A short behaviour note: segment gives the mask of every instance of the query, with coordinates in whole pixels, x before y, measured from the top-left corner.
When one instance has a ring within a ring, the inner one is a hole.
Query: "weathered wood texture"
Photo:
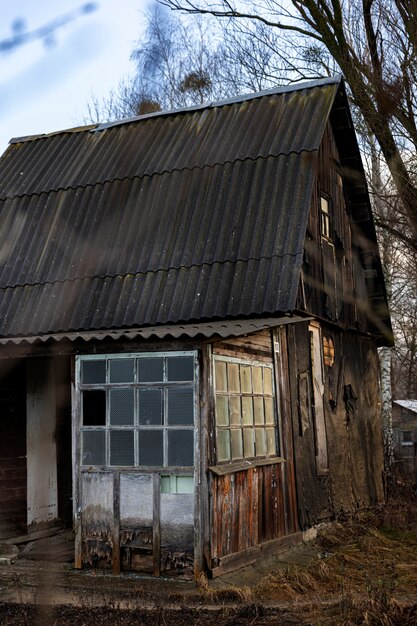
[[[311,394],[311,369],[309,333],[307,323],[288,328],[288,353],[289,357],[295,458],[299,515],[301,526],[305,529],[341,511],[350,511],[382,501],[384,496],[382,480],[383,468],[382,435],[379,411],[378,368],[376,349],[373,341],[353,332],[344,332],[329,326],[322,325],[322,336],[333,341],[335,352],[335,359],[332,366],[324,365],[324,409],[329,471],[329,475],[318,475],[316,461],[316,432]]]
[[[160,492],[160,474],[114,471],[83,472],[81,480],[82,515],[82,541],[83,563],[106,568],[112,567],[115,574],[122,569],[152,573],[157,576],[164,572],[177,575],[193,577],[194,557],[194,494],[165,494]]]
[[[268,362],[272,362],[271,330],[264,330],[250,335],[213,342],[213,354],[217,354],[225,356],[230,356],[236,358],[241,358],[259,360]]]
[[[82,542],[83,562],[93,565],[111,566],[112,558],[114,512],[113,472],[83,472],[81,476],[82,535]]]
[[[26,408],[25,385],[25,371],[23,365],[13,361],[2,366],[0,373],[0,501],[0,538],[12,537],[26,532],[27,495],[26,438]]]
[[[282,464],[253,468],[230,475],[218,476],[213,474],[211,478],[211,550],[212,564],[216,566],[216,560],[220,557],[245,550],[264,542],[283,536],[287,533],[286,528],[283,494],[283,475]],[[295,527],[288,532],[295,532]]]
[[[298,306],[308,312],[337,322],[344,327],[352,328],[357,326],[360,330],[367,331],[371,328],[368,318],[364,311],[366,300],[366,290],[363,272],[359,259],[359,253],[352,244],[351,228],[341,179],[340,160],[333,132],[329,123],[326,129],[319,152],[318,174],[312,198],[306,237],[303,270],[303,288],[299,290]],[[320,198],[321,194],[329,200],[330,224],[330,239],[322,238],[320,227]]]

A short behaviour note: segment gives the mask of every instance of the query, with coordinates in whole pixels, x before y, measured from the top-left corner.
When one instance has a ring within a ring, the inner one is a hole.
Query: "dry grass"
[[[360,513],[344,521],[329,525],[319,533],[317,544],[318,555],[307,567],[293,566],[269,575],[255,588],[253,595],[257,600],[292,602],[298,609],[301,619],[316,625],[408,626],[417,622],[417,503],[416,498],[392,502],[377,511]]]

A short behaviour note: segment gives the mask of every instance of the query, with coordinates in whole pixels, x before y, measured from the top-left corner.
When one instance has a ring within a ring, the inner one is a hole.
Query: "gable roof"
[[[410,411],[417,413],[417,400],[395,400],[394,403]]]
[[[0,202],[2,221],[0,253],[0,337],[10,337],[136,327],[218,319],[265,316],[293,310],[295,305],[317,154],[330,112],[342,85],[339,77],[173,112],[145,116],[121,122],[67,130],[56,133],[13,140],[0,161]]]

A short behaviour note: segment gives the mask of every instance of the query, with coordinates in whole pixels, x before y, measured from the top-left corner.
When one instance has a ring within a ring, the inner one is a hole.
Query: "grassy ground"
[[[185,594],[168,589],[166,597],[135,592],[136,601],[129,602],[130,610],[121,607],[119,593],[109,602],[105,589],[106,601],[90,607],[83,601],[77,606],[51,606],[2,603],[0,593],[0,625],[9,626],[65,626],[83,624],[122,626],[156,624],[181,626],[185,624],[208,625],[259,626],[267,624],[329,626],[402,626],[417,625],[417,494],[413,487],[397,482],[386,506],[370,511],[363,511],[325,526],[320,531],[313,551],[314,555],[304,564],[272,569],[267,575],[249,586],[213,586],[203,577],[191,593]]]
[[[221,601],[235,594],[236,601],[251,602],[264,607],[274,604],[291,608],[291,616],[298,616],[299,624],[312,624],[316,626],[400,626],[417,625],[417,494],[412,486],[397,482],[387,505],[372,511],[363,511],[334,523],[326,525],[320,530],[316,543],[317,555],[306,565],[293,566],[270,573],[253,588],[212,590],[207,586],[205,592],[213,600]]]

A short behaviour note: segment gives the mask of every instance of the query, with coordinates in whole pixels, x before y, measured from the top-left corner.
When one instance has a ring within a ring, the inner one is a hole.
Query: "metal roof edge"
[[[101,341],[105,339],[147,339],[152,338],[163,339],[169,336],[176,338],[185,337],[194,338],[200,335],[207,339],[217,336],[224,338],[251,334],[265,329],[288,324],[311,320],[313,317],[296,315],[283,315],[278,317],[258,318],[204,322],[143,327],[134,329],[113,329],[90,331],[51,333],[42,335],[5,337],[0,338],[0,346],[41,343],[66,340],[73,342],[80,339],[88,342],[94,340]]]
[[[158,111],[142,115],[97,125],[98,126],[89,132],[98,132],[116,126],[132,123],[150,118],[166,116],[224,106],[234,104],[272,95],[286,93],[330,85],[339,85],[343,79],[343,75],[339,74],[334,76],[325,78],[275,87],[267,90],[245,94],[240,94],[233,97],[186,107],[164,111]]]
[[[56,135],[68,133],[83,132],[97,132],[118,126],[136,122],[155,117],[160,117],[224,106],[235,104],[267,96],[278,94],[287,93],[329,85],[339,85],[343,79],[343,75],[339,74],[334,76],[325,78],[296,83],[275,87],[270,89],[252,93],[242,94],[229,98],[197,105],[164,111],[159,111],[139,116],[132,117],[119,120],[82,126],[56,130],[51,132],[11,138],[8,145],[10,145],[43,139]]]
[[[393,403],[396,404],[401,407],[411,411],[417,413],[417,400],[410,399],[408,400],[394,400]]]

